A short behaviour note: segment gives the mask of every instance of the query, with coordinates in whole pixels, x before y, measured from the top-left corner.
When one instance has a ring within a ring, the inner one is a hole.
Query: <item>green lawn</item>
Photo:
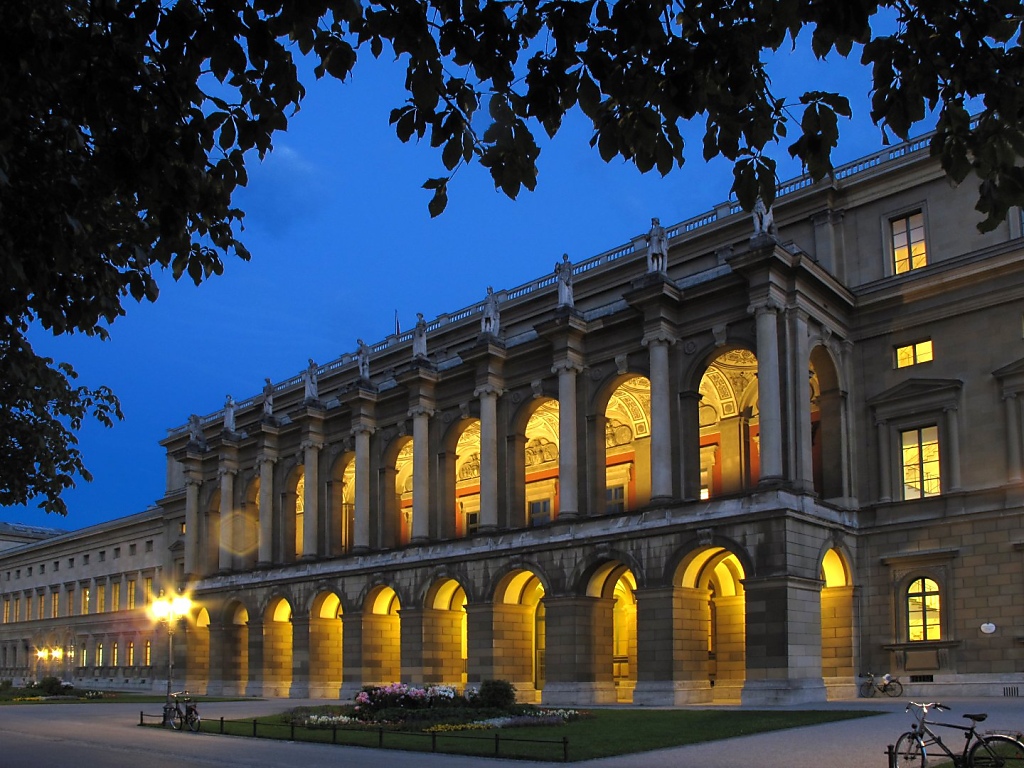
[[[564,725],[465,731],[434,734],[386,729],[360,729],[348,727],[317,729],[286,726],[282,715],[260,719],[256,725],[258,737],[304,740],[352,745],[487,756],[495,756],[558,761],[563,759],[564,739],[568,740],[569,761],[584,760],[723,739],[761,732],[800,727],[877,714],[864,711],[798,711],[600,709],[592,711],[591,716]],[[224,722],[224,732],[240,736],[253,736],[253,720]],[[203,732],[220,732],[221,723],[215,720],[203,721]]]

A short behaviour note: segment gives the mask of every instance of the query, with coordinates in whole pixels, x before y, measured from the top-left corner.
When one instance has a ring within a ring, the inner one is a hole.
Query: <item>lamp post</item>
[[[150,605],[149,612],[153,620],[166,626],[168,637],[168,660],[166,690],[166,699],[164,709],[164,724],[166,724],[170,713],[174,708],[171,702],[171,698],[174,662],[173,657],[173,638],[176,625],[179,620],[188,614],[191,608],[192,602],[187,596],[177,595],[172,598],[165,597],[162,590],[160,596]]]

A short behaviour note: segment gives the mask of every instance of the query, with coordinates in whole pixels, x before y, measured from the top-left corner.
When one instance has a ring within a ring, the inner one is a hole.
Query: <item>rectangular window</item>
[[[100,563],[101,562],[105,562],[106,550],[101,550],[103,551],[99,551],[98,555]]]
[[[916,499],[939,495],[941,491],[940,486],[940,463],[937,425],[901,431],[902,468],[904,499]]]
[[[111,603],[110,608],[112,611],[116,611],[120,610],[120,582],[115,582],[111,584]]]
[[[933,360],[933,354],[932,341],[928,339],[916,343],[895,347],[895,353],[896,367],[901,368],[908,367]]]
[[[45,574],[45,564],[40,564],[39,569],[41,575],[44,574]]]
[[[51,618],[59,618],[59,591],[55,588],[51,593]]]
[[[32,601],[30,596],[26,596],[26,621],[30,621],[32,618]]]
[[[89,658],[88,649],[86,646],[82,646],[81,650],[80,659],[82,667],[88,666],[88,660]]]
[[[135,608],[136,594],[136,581],[133,579],[129,579],[127,583],[127,588],[128,592],[127,597],[127,609],[131,610]]]
[[[129,546],[129,555],[133,555],[132,556],[136,554],[136,544],[132,542]]]
[[[27,576],[31,577],[33,573],[33,567],[31,566],[30,565],[27,569]]]
[[[45,593],[40,593],[37,597],[37,619],[44,619],[45,607]]]
[[[927,265],[927,260],[924,227],[923,213],[920,211],[890,220],[895,274],[901,274]]]
[[[68,567],[74,567],[75,563],[75,558],[73,557],[69,557],[68,560]]]
[[[4,600],[3,607],[3,623],[10,623],[11,604],[10,600]]]
[[[53,564],[53,571],[58,573],[59,569],[59,561],[54,561]]]
[[[119,666],[119,649],[118,644],[116,641],[111,644],[111,665],[115,667]]]
[[[135,664],[134,647],[134,642],[129,640],[127,647],[127,665],[132,668]]]
[[[96,613],[104,613],[106,610],[106,585],[100,584],[97,588],[97,600]]]
[[[113,558],[115,559],[119,559],[121,554],[121,551],[120,547],[115,547],[113,550]]]
[[[20,621],[20,598],[15,598],[13,608],[13,621],[16,622]]]
[[[81,589],[81,604],[80,615],[86,615],[89,613],[90,590],[87,586]]]
[[[151,604],[153,599],[153,577],[145,577],[144,580],[145,603],[147,606]]]
[[[551,516],[551,499],[543,499],[528,502],[528,511],[529,525],[536,526],[550,522]]]
[[[621,513],[625,511],[625,487],[620,485],[606,488],[606,512],[609,514]]]
[[[90,561],[90,555],[88,554],[83,554],[82,559],[83,565],[88,565]]]
[[[145,543],[145,551],[148,553],[153,551],[153,541],[148,539]]]
[[[147,666],[151,665],[151,641],[147,640],[145,643],[144,652],[144,665]]]
[[[66,607],[66,616],[73,616],[74,599],[74,595],[73,591],[69,588],[67,596]]]
[[[96,666],[100,667],[104,666],[104,647],[102,643],[98,643],[96,647]]]

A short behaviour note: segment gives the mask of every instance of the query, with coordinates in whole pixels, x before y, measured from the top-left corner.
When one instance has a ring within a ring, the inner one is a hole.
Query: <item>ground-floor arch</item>
[[[824,554],[821,565],[821,637],[822,677],[831,699],[843,694],[850,694],[855,676],[854,619],[853,583],[848,562],[841,552],[835,548],[830,548]]]
[[[342,685],[343,671],[343,638],[342,607],[340,597],[333,592],[322,592],[315,599],[310,612],[309,629],[309,696],[316,698],[331,698],[338,696]],[[296,632],[301,631],[297,625]]]

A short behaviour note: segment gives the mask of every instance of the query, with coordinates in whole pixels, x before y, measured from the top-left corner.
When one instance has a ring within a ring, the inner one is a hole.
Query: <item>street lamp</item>
[[[166,689],[166,699],[164,709],[164,725],[167,721],[170,713],[174,708],[171,702],[173,671],[173,636],[177,622],[191,611],[192,602],[189,597],[182,595],[176,595],[172,598],[165,597],[162,590],[160,596],[150,605],[149,610],[150,615],[153,620],[166,626],[168,635],[168,665]]]

